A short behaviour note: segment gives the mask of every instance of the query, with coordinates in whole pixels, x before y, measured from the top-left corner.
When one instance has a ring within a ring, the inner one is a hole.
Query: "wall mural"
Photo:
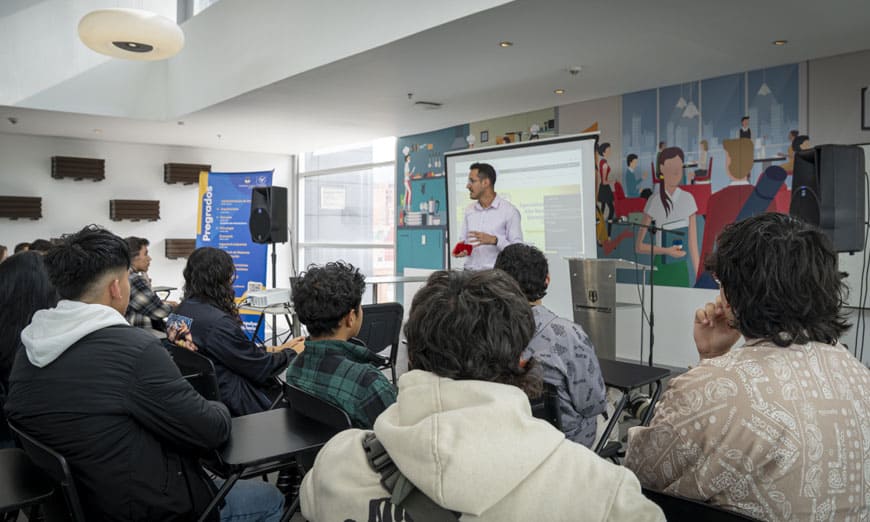
[[[645,229],[617,223],[598,228],[599,257],[622,258],[649,265],[651,246],[655,255],[656,284],[683,287],[716,288],[713,278],[703,270],[703,258],[713,250],[716,238],[726,224],[765,211],[787,212],[790,198],[793,145],[808,149],[810,141],[800,133],[798,122],[798,64],[783,66],[626,94],[622,98],[622,148],[626,157],[612,158],[608,145],[608,129],[602,129],[596,165],[598,213],[605,219],[626,217],[632,223],[649,224],[654,221],[666,230],[656,235],[654,246]],[[639,274],[627,272],[619,274],[619,282],[634,282]]]

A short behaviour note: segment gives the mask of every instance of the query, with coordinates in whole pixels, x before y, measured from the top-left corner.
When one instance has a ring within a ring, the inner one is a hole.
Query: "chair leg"
[[[298,495],[291,505],[287,508],[282,516],[281,522],[289,522],[294,514],[299,511],[300,505],[300,498]]]

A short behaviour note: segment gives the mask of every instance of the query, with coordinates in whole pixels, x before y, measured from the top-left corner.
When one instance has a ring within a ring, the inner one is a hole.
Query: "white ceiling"
[[[16,107],[0,107],[0,132],[78,137],[82,138],[211,147],[264,152],[291,153],[392,135],[401,136],[458,124],[724,74],[845,53],[870,48],[870,10],[866,0],[831,0],[821,5],[817,0],[733,0],[729,1],[625,0],[606,2],[595,0],[516,0],[295,75],[194,112],[162,122],[35,110]],[[421,111],[412,107],[415,100],[430,100],[445,104],[441,110]],[[565,69],[577,65],[584,69],[574,78]],[[514,46],[504,50],[497,45],[500,40],[513,40]],[[788,39],[786,47],[772,46],[775,39]],[[567,89],[563,96],[553,94],[555,88]],[[8,124],[9,117],[18,117],[18,125]]]

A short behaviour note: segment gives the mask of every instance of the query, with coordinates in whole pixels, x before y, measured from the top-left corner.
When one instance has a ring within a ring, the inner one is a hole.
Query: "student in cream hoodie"
[[[375,421],[374,433],[404,476],[439,506],[458,513],[461,521],[569,521],[665,521],[658,507],[643,496],[638,481],[632,472],[603,460],[589,449],[567,440],[559,430],[531,415],[528,395],[541,392],[541,373],[533,360],[521,367],[520,356],[535,331],[532,313],[517,283],[504,272],[495,270],[479,272],[435,272],[414,299],[405,331],[412,371],[400,377],[398,400]],[[390,493],[380,485],[381,475],[371,467],[362,448],[366,430],[347,430],[334,437],[320,452],[313,468],[304,478],[301,494],[302,513],[308,521],[349,521],[405,520],[406,512],[390,502]]]

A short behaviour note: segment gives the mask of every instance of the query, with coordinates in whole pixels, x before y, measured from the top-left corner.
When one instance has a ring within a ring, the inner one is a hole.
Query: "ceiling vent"
[[[427,101],[416,101],[414,104],[415,107],[422,110],[435,110],[440,109],[443,105],[442,103]]]

